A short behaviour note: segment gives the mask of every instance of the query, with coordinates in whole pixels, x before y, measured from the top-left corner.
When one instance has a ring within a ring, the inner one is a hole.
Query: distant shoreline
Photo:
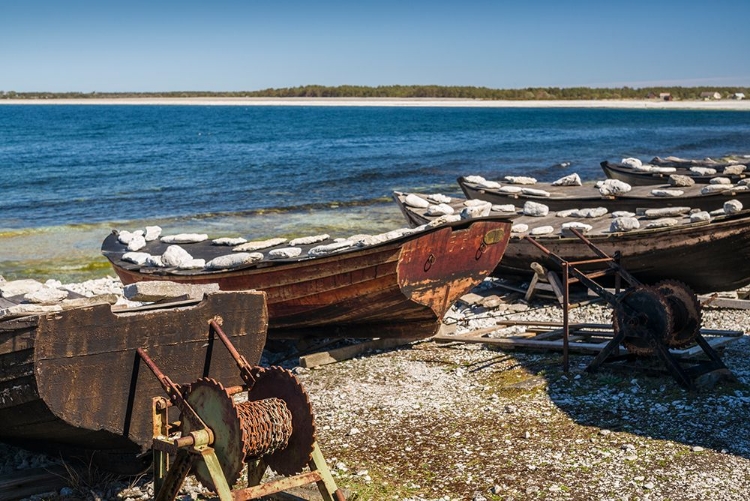
[[[393,107],[452,107],[483,108],[580,108],[706,110],[750,111],[750,100],[673,101],[653,100],[535,100],[525,101],[431,98],[269,98],[196,97],[175,98],[115,98],[99,99],[95,98],[77,99],[0,99],[0,105],[164,105],[235,106],[320,106]]]

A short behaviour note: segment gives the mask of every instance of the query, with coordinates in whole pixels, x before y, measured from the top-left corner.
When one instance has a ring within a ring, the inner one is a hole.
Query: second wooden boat
[[[511,223],[507,217],[499,216],[481,220],[469,220],[376,236],[334,241],[327,238],[322,242],[293,245],[295,257],[283,257],[290,244],[285,242],[263,249],[259,260],[232,268],[210,269],[183,269],[135,264],[126,260],[127,248],[113,232],[103,243],[102,251],[125,284],[148,280],[168,280],[183,283],[217,283],[222,290],[256,289],[266,292],[269,312],[269,337],[284,338],[319,337],[378,338],[425,338],[435,333],[444,314],[456,300],[477,285],[497,267],[503,257],[510,234]],[[191,256],[210,260],[220,256],[233,254],[231,249],[206,241],[181,245]],[[153,256],[162,256],[171,245],[155,239],[142,250]],[[332,251],[321,255],[315,250],[325,246]]]
[[[502,214],[514,216],[514,229],[503,260],[495,271],[495,276],[530,275],[532,262],[538,262],[554,270],[557,265],[523,237],[532,235],[549,250],[568,261],[578,261],[592,257],[590,251],[579,239],[565,234],[562,226],[566,223],[581,223],[591,227],[584,233],[594,244],[610,256],[620,252],[622,266],[643,283],[653,284],[666,279],[675,279],[683,282],[699,293],[735,290],[750,283],[750,209],[735,214],[714,216],[710,222],[691,222],[687,207],[682,214],[669,218],[674,220],[674,225],[657,227],[658,223],[647,215],[637,216],[640,229],[612,232],[611,227],[613,219],[609,213],[594,217],[559,217],[554,211],[540,217],[526,216],[520,211],[511,214],[490,210],[489,214]],[[427,214],[429,208],[417,208],[406,203],[407,193],[395,192],[394,199],[411,225],[419,225],[437,218]],[[466,208],[466,200],[453,197],[448,204],[454,209],[454,217]],[[543,233],[535,235],[536,230],[547,228]],[[590,271],[585,265],[581,270]]]

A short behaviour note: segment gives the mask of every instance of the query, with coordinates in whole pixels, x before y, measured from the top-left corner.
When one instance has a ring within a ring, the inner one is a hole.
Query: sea
[[[207,233],[210,237],[241,236],[250,239],[303,236],[324,233],[342,237],[358,233],[377,233],[407,226],[391,197],[394,190],[461,196],[456,177],[477,174],[498,181],[506,175],[525,175],[549,182],[576,171],[585,181],[603,178],[600,161],[636,157],[646,161],[657,155],[697,158],[750,153],[750,111],[725,111],[582,108],[506,108],[390,106],[105,105],[6,105],[0,106],[0,274],[7,280],[26,278],[72,282],[114,275],[100,251],[101,241],[114,229],[135,231],[148,225],[161,225],[165,234],[188,232]]]

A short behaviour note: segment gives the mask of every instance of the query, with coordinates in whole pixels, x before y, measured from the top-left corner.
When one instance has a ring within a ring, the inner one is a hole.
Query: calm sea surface
[[[459,175],[479,174],[494,180],[510,173],[530,175],[547,182],[576,171],[584,179],[602,178],[599,162],[633,156],[647,160],[656,155],[692,157],[718,156],[729,153],[750,153],[750,112],[669,110],[346,107],[4,105],[0,107],[0,272],[7,279],[28,277],[76,280],[112,274],[99,252],[99,244],[112,228],[131,230],[158,223],[166,232],[199,231],[214,237],[239,235],[252,238],[308,235],[324,231],[339,236],[362,232],[378,232],[406,226],[390,197],[393,190],[461,194],[455,181]]]

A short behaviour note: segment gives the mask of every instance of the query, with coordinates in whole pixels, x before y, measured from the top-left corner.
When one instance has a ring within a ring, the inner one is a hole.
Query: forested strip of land
[[[508,89],[495,89],[484,87],[424,85],[360,86],[347,85],[335,86],[308,85],[288,88],[274,88],[252,91],[213,92],[205,91],[135,92],[21,92],[0,90],[0,99],[87,99],[146,98],[182,98],[187,97],[236,98],[241,97],[306,98],[455,98],[489,100],[595,100],[618,99],[658,99],[667,93],[674,100],[688,100],[701,99],[701,93],[719,93],[722,98],[733,98],[739,93],[749,97],[749,87],[658,87],[636,88],[627,87],[617,88],[559,87]]]

